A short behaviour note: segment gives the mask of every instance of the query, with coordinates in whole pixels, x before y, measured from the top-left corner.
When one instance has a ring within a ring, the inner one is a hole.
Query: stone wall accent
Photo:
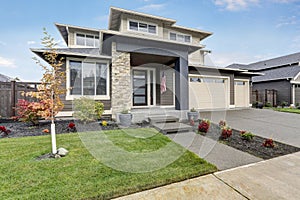
[[[132,105],[132,100],[131,79],[130,57],[130,53],[124,52],[118,52],[116,49],[116,44],[114,41],[112,44],[112,86],[111,84],[112,90],[111,99],[112,113],[112,117],[115,118],[117,113],[120,112],[125,109],[130,109]]]

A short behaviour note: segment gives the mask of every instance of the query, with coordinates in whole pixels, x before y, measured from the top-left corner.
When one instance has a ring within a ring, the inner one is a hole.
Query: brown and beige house
[[[56,23],[57,27],[68,47],[58,49],[59,54],[65,58],[66,82],[67,93],[64,97],[65,108],[62,113],[69,116],[72,112],[72,101],[82,96],[86,96],[103,102],[105,106],[105,113],[115,117],[117,113],[125,109],[167,108],[177,110],[188,110],[192,108],[201,109],[225,109],[250,106],[250,80],[254,73],[238,69],[209,67],[205,65],[205,54],[210,53],[201,42],[213,34],[210,32],[176,25],[176,20],[113,7],[110,7],[109,25],[107,30],[96,29]],[[31,49],[41,56],[45,49]]]

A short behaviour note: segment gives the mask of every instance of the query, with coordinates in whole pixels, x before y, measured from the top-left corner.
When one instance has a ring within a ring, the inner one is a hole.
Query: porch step
[[[179,122],[179,118],[173,116],[163,115],[159,115],[155,116],[152,116],[148,117],[150,124],[165,123],[174,123]]]
[[[182,123],[176,122],[171,122],[169,123],[156,123],[152,124],[153,127],[159,131],[164,134],[172,133],[185,132],[192,131],[193,129],[193,127]]]

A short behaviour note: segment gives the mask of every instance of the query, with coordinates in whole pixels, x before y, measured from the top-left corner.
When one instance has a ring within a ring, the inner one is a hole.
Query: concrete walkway
[[[275,199],[298,200],[300,196],[300,152],[288,155],[236,168],[219,172],[212,174],[157,188],[119,198],[117,200],[151,200],[184,199],[188,200],[201,199],[231,200],[240,199],[256,199],[260,200],[271,199]]]
[[[218,123],[222,119],[227,121],[228,125],[235,129],[242,130],[247,130],[252,132],[256,135],[261,136],[267,138],[271,138],[277,141],[295,146],[300,148],[300,114],[287,113],[274,111],[270,109],[245,109],[243,110],[234,110],[220,111],[204,112],[200,112],[200,117],[210,119],[214,122]]]
[[[223,170],[232,168],[252,163],[258,162],[263,160],[247,153],[238,150],[228,146],[206,137],[200,135],[193,132],[185,132],[187,133],[169,134],[165,135],[170,138],[175,142],[181,145],[185,148],[195,153],[200,157],[217,166],[218,170]]]

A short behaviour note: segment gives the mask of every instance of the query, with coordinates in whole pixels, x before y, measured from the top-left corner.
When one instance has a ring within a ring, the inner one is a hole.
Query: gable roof
[[[268,69],[261,71],[260,72],[264,74],[263,76],[259,76],[253,77],[252,81],[255,82],[259,82],[275,80],[290,79],[294,78],[300,71],[300,66],[298,65],[293,65],[289,66],[277,68],[274,68]]]
[[[12,78],[2,74],[0,74],[0,82],[10,82],[8,81],[12,80]]]

